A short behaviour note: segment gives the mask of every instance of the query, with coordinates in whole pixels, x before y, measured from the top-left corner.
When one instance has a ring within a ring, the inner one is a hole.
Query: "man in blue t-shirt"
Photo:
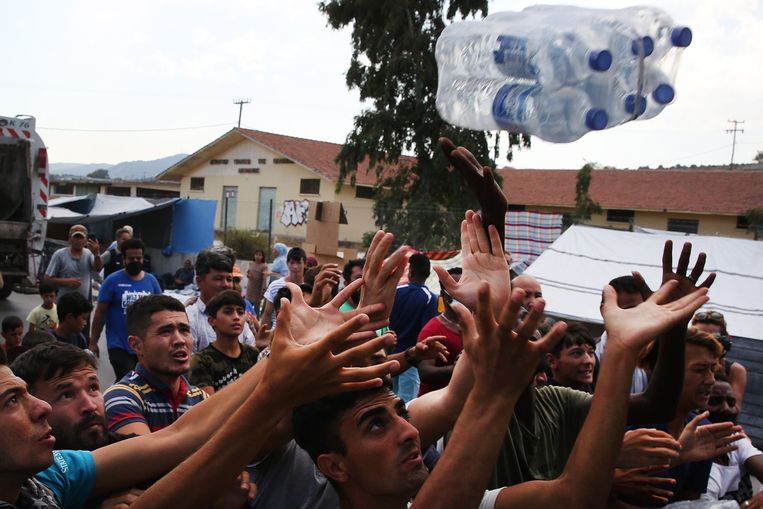
[[[99,354],[98,342],[105,322],[109,359],[115,373],[115,378],[119,380],[134,368],[138,360],[128,343],[127,339],[126,310],[130,304],[147,295],[162,293],[158,282],[152,274],[144,272],[143,266],[145,247],[140,239],[135,238],[124,241],[121,246],[125,268],[108,276],[99,291],[98,300],[94,315],[89,347],[92,352]]]
[[[424,254],[416,253],[409,258],[409,283],[398,287],[389,320],[389,326],[397,335],[397,341],[393,353],[403,352],[416,345],[419,334],[424,325],[437,315],[437,296],[429,290],[425,283],[430,274],[430,261]],[[417,368],[414,366],[403,372],[394,381],[395,392],[407,403],[418,395],[420,383]]]

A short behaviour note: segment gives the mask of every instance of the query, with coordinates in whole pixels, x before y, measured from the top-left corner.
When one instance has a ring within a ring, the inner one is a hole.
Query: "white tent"
[[[548,313],[562,317],[597,323],[602,322],[599,310],[602,288],[611,279],[639,270],[653,290],[657,288],[661,280],[661,260],[664,242],[668,239],[673,240],[673,262],[676,266],[684,242],[692,242],[692,258],[689,266],[693,268],[698,252],[707,253],[705,273],[716,272],[717,278],[710,291],[710,302],[704,307],[722,312],[729,324],[729,331],[734,336],[763,340],[763,242],[712,236],[678,236],[671,232],[637,233],[582,226],[572,226],[549,247],[526,271],[538,279],[542,287]]]
[[[77,197],[69,197],[57,198],[50,201],[48,209],[48,217],[51,222],[60,222],[71,223],[71,219],[82,220],[86,219],[90,221],[119,215],[130,215],[146,211],[154,208],[167,206],[177,202],[178,198],[165,200],[155,203],[139,197],[125,197],[102,194],[96,194]],[[83,212],[76,212],[78,210]]]

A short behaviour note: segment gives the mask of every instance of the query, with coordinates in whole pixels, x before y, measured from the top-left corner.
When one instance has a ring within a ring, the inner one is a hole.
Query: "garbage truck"
[[[36,130],[36,118],[26,115],[11,117],[0,116],[0,271],[5,283],[0,292],[0,299],[6,299],[16,285],[27,286],[36,285],[46,235],[49,189],[49,175],[47,149]]]

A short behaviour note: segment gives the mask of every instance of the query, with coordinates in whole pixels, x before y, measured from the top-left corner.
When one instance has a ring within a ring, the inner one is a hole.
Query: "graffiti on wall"
[[[280,208],[278,212],[279,220],[285,227],[294,226],[300,226],[306,223],[308,218],[309,204],[308,200],[286,200]]]

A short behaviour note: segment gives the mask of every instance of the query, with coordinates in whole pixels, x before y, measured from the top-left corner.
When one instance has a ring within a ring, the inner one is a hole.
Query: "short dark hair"
[[[166,311],[186,312],[183,303],[173,297],[166,295],[147,295],[130,304],[126,313],[126,320],[128,331],[128,335],[136,336],[141,338],[145,337],[147,330],[151,323],[151,316],[157,312]]]
[[[236,258],[235,252],[230,248],[224,247],[216,247],[205,249],[199,252],[196,259],[195,268],[195,273],[197,277],[202,277],[215,270],[232,273]]]
[[[90,367],[97,370],[97,365],[94,357],[84,350],[71,344],[57,341],[39,344],[18,356],[13,362],[10,367],[14,374],[24,380],[33,392],[35,382],[49,380],[83,367]]]
[[[145,255],[145,245],[143,241],[139,238],[134,237],[123,242],[120,246],[120,250],[124,256],[127,250],[133,250],[140,249]]]
[[[609,283],[615,290],[617,294],[625,293],[628,294],[640,294],[640,290],[638,286],[634,277],[630,275],[625,275],[612,279]]]
[[[302,248],[298,247],[294,247],[289,250],[286,258],[287,262],[290,261],[302,261],[306,262],[307,258],[306,252]]]
[[[57,304],[57,313],[60,321],[62,321],[70,314],[76,317],[91,312],[93,308],[92,303],[78,292],[70,292],[60,297]]]
[[[342,275],[346,285],[348,283],[349,285],[353,267],[361,267],[361,269],[364,267],[365,261],[364,259],[355,259],[347,261],[343,268]]]
[[[19,327],[23,327],[24,323],[20,317],[14,315],[5,317],[2,321],[2,332],[5,333],[16,329]]]
[[[700,330],[694,327],[689,327],[686,334],[685,339],[686,344],[693,344],[704,348],[711,352],[717,359],[721,359],[724,353],[724,349],[721,343],[716,339],[714,335]]]
[[[226,290],[212,297],[206,305],[206,314],[209,316],[214,317],[221,308],[228,305],[238,306],[244,308],[246,307],[244,299],[236,290]]]
[[[594,348],[596,347],[596,342],[586,326],[580,322],[572,321],[567,321],[567,328],[562,340],[557,343],[551,352],[554,357],[559,358],[562,350],[574,346],[585,345],[589,345]]]
[[[412,278],[426,279],[430,274],[430,261],[423,253],[415,253],[409,257],[409,273]]]
[[[298,445],[306,451],[315,463],[320,455],[330,452],[346,453],[347,447],[341,439],[339,432],[339,422],[343,413],[352,408],[360,401],[387,392],[392,392],[391,383],[387,378],[382,386],[360,391],[349,391],[324,397],[316,401],[296,407],[292,414],[293,435]]]
[[[280,311],[281,301],[282,298],[285,298],[291,302],[292,296],[291,290],[288,287],[284,286],[277,291],[273,303],[275,312],[277,313]]]
[[[453,275],[460,275],[464,272],[463,271],[462,267],[453,267],[447,270],[447,272],[448,274]]]
[[[36,347],[38,345],[51,342],[55,342],[56,338],[50,332],[42,330],[33,330],[35,331],[30,331],[25,334],[22,339],[22,345],[32,348]]]
[[[38,289],[38,294],[42,296],[42,295],[52,293],[57,293],[57,288],[53,285],[49,283],[41,282],[40,283]]]

